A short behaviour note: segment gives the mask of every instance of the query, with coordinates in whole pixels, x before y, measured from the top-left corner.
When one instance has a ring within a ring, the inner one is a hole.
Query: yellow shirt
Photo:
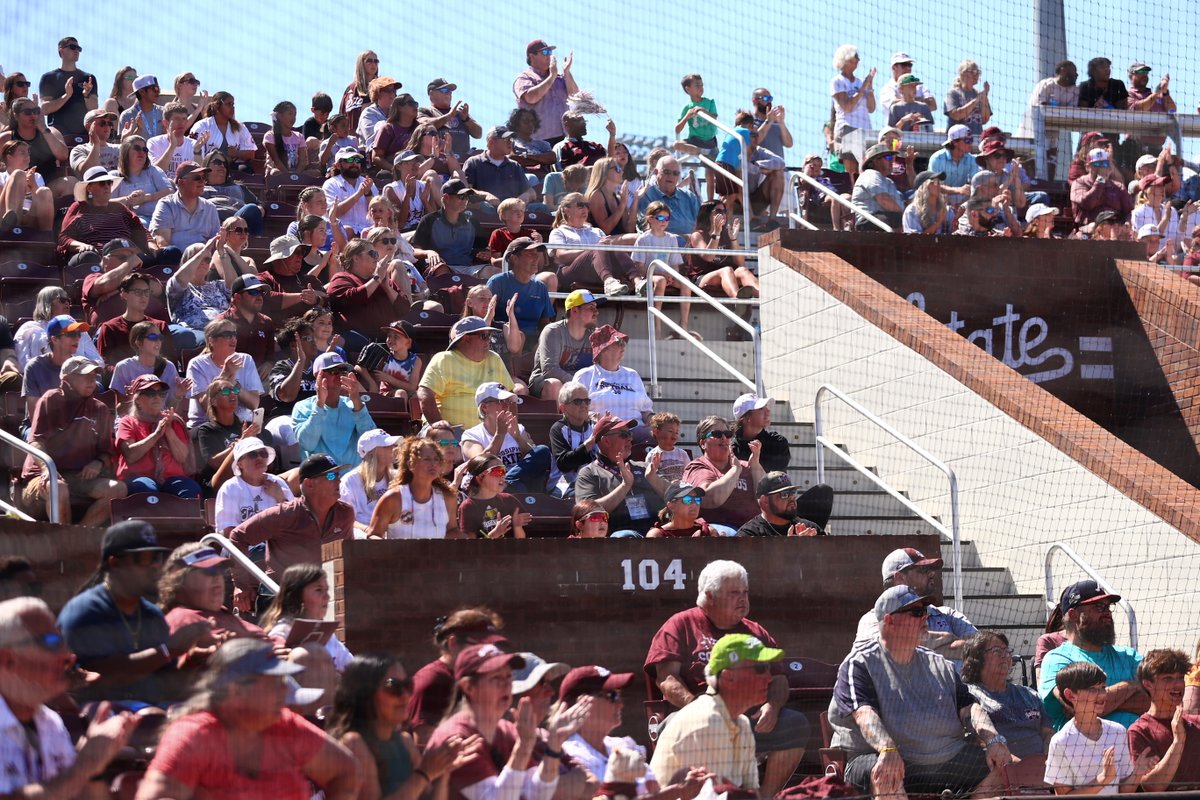
[[[434,354],[418,385],[433,391],[441,416],[452,424],[469,428],[479,423],[479,412],[474,398],[476,389],[482,384],[488,382],[498,382],[511,391],[514,383],[500,356],[493,351],[488,351],[484,360],[479,362],[471,361],[455,349]]]
[[[748,719],[744,714],[732,719],[723,700],[711,690],[669,717],[660,734],[651,763],[654,774],[668,780],[681,769],[703,767],[745,789],[759,789],[754,735]]]

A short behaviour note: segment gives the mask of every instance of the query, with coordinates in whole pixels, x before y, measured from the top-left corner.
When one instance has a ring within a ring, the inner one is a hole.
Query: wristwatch
[[[1008,739],[1004,736],[999,734],[986,741],[984,744],[985,749],[993,745],[998,743],[1003,744],[1007,744]]]

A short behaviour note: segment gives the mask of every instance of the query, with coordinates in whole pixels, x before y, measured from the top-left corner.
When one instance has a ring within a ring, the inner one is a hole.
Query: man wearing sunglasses
[[[277,349],[275,341],[276,330],[274,322],[261,311],[270,288],[255,275],[243,274],[235,279],[231,288],[232,295],[229,307],[217,319],[229,319],[237,328],[236,352],[250,354],[262,378],[269,374],[273,366]]]
[[[378,194],[374,181],[363,173],[366,159],[359,151],[352,147],[342,147],[337,151],[331,177],[325,181],[322,187],[330,210],[335,213],[342,224],[360,232],[372,225],[367,211],[370,199]]]
[[[479,138],[483,132],[479,123],[471,117],[469,105],[463,101],[453,102],[453,93],[458,87],[442,78],[436,78],[427,84],[429,107],[418,107],[418,123],[427,123],[432,125],[440,132],[449,132],[451,139],[451,149],[457,159],[464,160],[471,150],[470,140]]]
[[[300,496],[293,500],[275,505],[260,512],[233,529],[229,537],[232,543],[244,552],[254,545],[265,544],[267,549],[265,571],[277,581],[286,569],[296,563],[322,563],[321,547],[325,543],[354,538],[354,509],[339,499],[341,465],[327,453],[316,453],[306,458],[299,467]],[[233,573],[235,586],[234,603],[239,610],[248,611],[254,608],[259,586],[243,569],[234,568]]]
[[[328,296],[322,283],[314,276],[303,270],[305,258],[312,248],[303,244],[294,236],[285,234],[271,241],[269,257],[263,263],[264,270],[258,276],[266,285],[263,310],[277,323],[281,324],[290,318],[298,316],[315,307],[328,304]]]
[[[943,560],[939,558],[928,558],[914,548],[901,548],[891,552],[882,563],[883,587],[906,586],[920,596],[935,597],[941,593],[940,580]],[[961,659],[968,639],[978,633],[976,626],[960,612],[948,606],[935,605],[931,602],[927,607],[926,622],[927,632],[921,642],[922,646],[957,664]],[[860,619],[854,645],[862,644],[878,637],[879,627],[875,614],[870,610]]]
[[[757,484],[756,492],[761,513],[742,526],[737,532],[737,536],[809,536],[824,535],[832,509],[834,494],[832,488],[825,484],[817,484],[804,491],[794,485],[786,472],[773,471],[766,474]]]
[[[71,148],[69,162],[73,174],[78,177],[83,177],[88,170],[95,166],[102,166],[111,172],[117,170],[119,157],[119,146],[109,143],[110,134],[117,123],[117,115],[100,109],[87,112],[83,122],[88,136],[88,141]]]
[[[24,597],[0,602],[0,692],[0,795],[13,796],[73,797],[88,795],[89,782],[103,771],[120,750],[136,726],[137,718],[130,712],[115,714],[104,708],[95,716],[78,753],[59,715],[44,704],[70,688],[75,659],[58,629],[49,607],[40,599]]]
[[[944,146],[929,159],[928,171],[944,173],[942,192],[952,196],[947,198],[950,203],[961,203],[970,195],[970,179],[982,169],[971,154],[975,140],[967,125],[955,124],[949,128]]]
[[[721,776],[743,789],[756,790],[760,788],[754,733],[747,712],[766,701],[772,677],[771,665],[783,657],[783,651],[750,634],[736,633],[723,636],[713,644],[704,672],[708,690],[666,721],[659,735],[651,765],[655,775],[672,776],[699,766],[714,775]],[[764,785],[761,797],[775,796],[767,792],[783,788]]]
[[[362,399],[364,390],[353,370],[340,354],[328,352],[315,357],[312,368],[316,381],[316,394],[296,403],[292,411],[292,425],[303,459],[314,454],[327,453],[349,469],[357,466],[363,461],[357,450],[357,441],[361,435],[377,427]]]
[[[657,521],[657,515],[664,505],[663,497],[666,493],[667,483],[657,472],[657,461],[645,464],[631,461],[633,420],[614,419],[596,433],[599,451],[596,459],[580,468],[575,483],[576,501],[595,500],[610,514],[610,537],[644,536]]]
[[[879,595],[873,612],[880,629],[878,638],[855,647],[840,666],[834,692],[835,713],[857,727],[870,750],[847,761],[844,780],[877,797],[907,793],[937,794],[948,788],[957,795],[1001,789],[1004,767],[1013,762],[1004,737],[998,734],[990,718],[966,688],[950,662],[920,645],[926,636],[926,614],[933,597],[918,594],[907,586],[893,586]],[[964,741],[965,730],[973,730],[983,747],[975,741]]]
[[[209,628],[207,621],[185,625],[171,633],[162,611],[151,599],[157,595],[157,585],[168,548],[159,546],[152,525],[140,520],[129,520],[109,527],[103,536],[96,583],[70,599],[59,614],[58,623],[81,668],[100,674],[99,679],[74,692],[81,701],[102,699],[160,703],[175,699],[172,684],[177,659],[186,654]]]
[[[526,57],[528,68],[518,75],[513,85],[513,92],[520,108],[529,108],[538,113],[540,125],[533,135],[536,139],[547,140],[552,146],[563,139],[562,116],[567,108],[567,96],[578,93],[579,89],[572,75],[573,53],[569,53],[564,62],[561,75],[555,54],[556,47],[548,44],[541,38],[527,44]]]
[[[638,203],[638,213],[644,217],[646,210],[651,203],[658,201],[665,202],[670,211],[670,221],[666,229],[671,233],[687,237],[693,232],[700,205],[699,197],[688,189],[680,185],[681,169],[679,161],[672,156],[666,156],[659,160],[651,175],[650,185]]]
[[[61,61],[60,67],[43,74],[40,79],[38,92],[41,99],[41,109],[49,125],[57,130],[64,136],[82,135],[85,131],[84,118],[87,112],[98,107],[95,77],[76,66],[83,49],[74,36],[67,36],[58,41],[58,51]]]

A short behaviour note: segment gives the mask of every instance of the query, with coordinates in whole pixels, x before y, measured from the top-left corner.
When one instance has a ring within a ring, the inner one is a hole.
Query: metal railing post
[[[954,607],[961,610],[963,605],[962,583],[961,530],[959,519],[958,486],[956,476],[952,468],[931,454],[911,439],[830,384],[823,384],[817,389],[814,401],[814,410],[818,480],[823,482],[824,467],[822,449],[827,448],[874,483],[927,522],[952,542],[952,566]],[[949,482],[951,506],[951,526],[949,530],[909,499],[905,497],[827,438],[824,434],[821,400],[825,392],[833,395],[887,434],[946,475]]]
[[[48,482],[49,502],[49,523],[54,524],[60,524],[59,493],[58,473],[54,461],[48,454],[6,431],[0,429],[0,440],[9,445],[31,456],[42,463],[46,470],[46,478]],[[28,515],[21,514],[28,519]]]
[[[648,337],[647,341],[649,352],[651,379],[651,396],[655,398],[661,398],[658,376],[657,361],[657,338],[655,334],[655,316],[651,311],[654,307],[654,276],[655,264],[659,262],[656,258],[647,265],[646,282],[646,297],[647,309],[646,320]]]
[[[795,179],[802,180],[822,192],[854,214],[862,217],[885,232],[891,233],[895,230],[887,223],[870,213],[857,208],[839,194],[801,171],[793,174]]]
[[[737,133],[735,129],[724,124],[703,110],[697,111],[697,116],[708,122],[737,140],[741,154],[741,171],[742,207],[744,245],[748,250],[750,239],[750,212],[748,178],[748,150],[746,140]]]
[[[1102,589],[1108,594],[1122,595],[1069,545],[1056,541],[1047,548],[1044,563],[1044,574],[1047,608],[1058,605],[1059,594],[1053,585],[1052,564],[1053,554],[1057,551],[1061,552],[1071,560]],[[1127,614],[1129,626],[1130,647],[1137,649],[1138,639],[1138,628],[1136,614],[1132,604],[1123,598],[1118,603]]]
[[[238,548],[226,537],[221,534],[213,532],[207,534],[200,539],[201,544],[217,544],[225,551],[259,582],[278,593],[278,583],[270,577],[242,551]]]

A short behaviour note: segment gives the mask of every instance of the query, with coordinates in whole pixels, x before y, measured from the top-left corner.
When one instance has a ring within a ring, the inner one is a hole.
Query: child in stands
[[[503,226],[493,231],[489,239],[488,246],[494,267],[501,268],[501,259],[508,245],[517,238],[526,237],[530,238],[537,242],[542,242],[542,235],[532,228],[523,227],[526,211],[526,204],[518,198],[508,198],[500,202],[497,212]]]
[[[675,446],[679,438],[681,420],[676,414],[665,412],[653,414],[650,421],[650,428],[656,444],[648,450],[646,456],[647,462],[658,453],[659,459],[657,474],[668,483],[681,480],[683,470],[687,463],[692,460],[690,454],[686,449]]]
[[[412,324],[404,320],[399,320],[386,327],[386,343],[391,356],[381,370],[376,371],[375,376],[379,383],[381,393],[385,393],[397,398],[406,399],[415,395],[416,389],[422,375],[424,365],[421,357],[412,351],[414,328]]]
[[[684,76],[681,82],[683,89],[689,98],[689,102],[684,106],[675,127],[677,137],[687,126],[689,134],[685,139],[674,144],[674,150],[691,155],[702,154],[712,159],[717,151],[717,128],[709,121],[697,118],[698,112],[703,111],[715,118],[718,116],[715,103],[712,99],[704,97],[704,79],[698,74],[690,74]],[[707,199],[712,201],[714,189],[714,172],[710,168],[706,168]]]
[[[1113,794],[1135,792],[1145,774],[1155,765],[1147,750],[1135,760],[1130,755],[1128,733],[1122,725],[1100,718],[1105,703],[1107,679],[1103,669],[1089,662],[1076,662],[1062,669],[1056,676],[1056,687],[1064,702],[1074,709],[1074,716],[1051,738],[1046,764],[1045,782],[1054,786],[1056,794]]]
[[[631,259],[648,267],[651,261],[661,260],[671,267],[679,269],[683,266],[683,256],[677,252],[680,245],[678,237],[667,230],[671,220],[671,212],[669,207],[664,201],[655,201],[648,206],[645,213],[645,221],[648,229],[637,236],[634,244],[640,248],[658,248],[658,252],[632,252]],[[669,285],[676,286],[683,297],[691,297],[691,290],[665,275],[655,275],[653,288],[656,295],[662,296]],[[689,324],[691,303],[680,303],[680,326],[686,330]],[[661,321],[656,320],[656,338],[663,339]],[[676,339],[680,338],[679,334],[673,331],[665,338]],[[656,307],[661,311],[662,303],[656,302]]]
[[[502,491],[505,487],[506,468],[499,458],[489,453],[482,453],[467,461],[466,470],[470,477],[468,498],[459,505],[458,525],[467,538],[498,539],[510,535],[519,539],[525,538],[524,526],[532,520],[532,515],[524,511],[515,497]]]

